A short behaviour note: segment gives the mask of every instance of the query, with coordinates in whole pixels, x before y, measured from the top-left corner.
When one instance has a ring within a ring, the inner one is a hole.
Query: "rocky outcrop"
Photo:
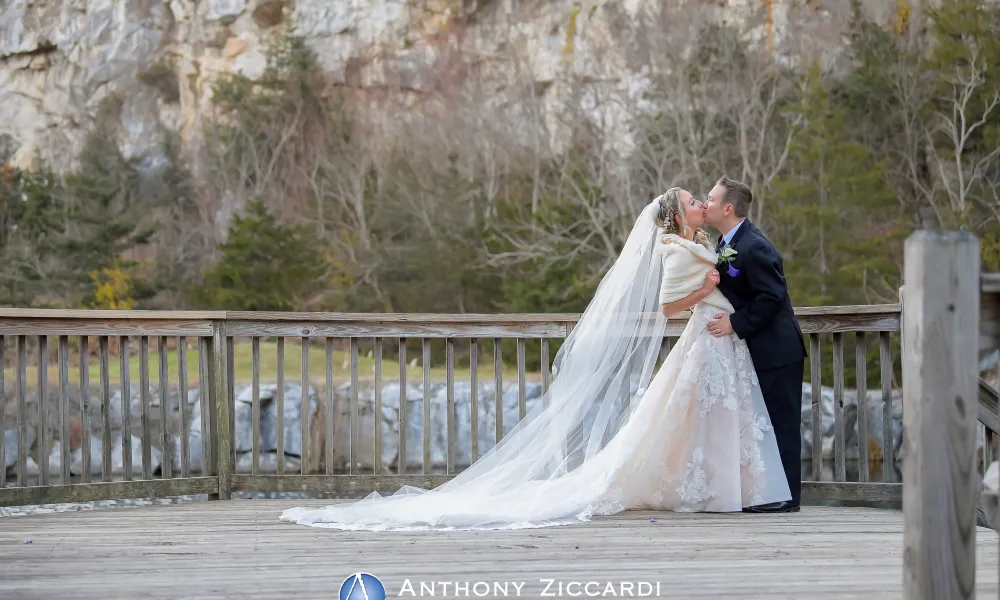
[[[557,79],[567,73],[586,81],[623,87],[634,100],[641,95],[645,64],[640,56],[627,56],[636,25],[656,19],[693,19],[691,10],[711,11],[730,22],[745,22],[749,39],[783,36],[791,2],[756,3],[745,0],[700,1],[606,0],[367,0],[82,0],[6,0],[0,4],[0,161],[27,168],[45,162],[61,170],[67,168],[102,102],[111,96],[119,99],[120,144],[127,156],[156,156],[160,142],[172,133],[189,142],[198,135],[200,123],[211,116],[211,82],[221,73],[241,73],[254,78],[264,72],[266,46],[289,25],[304,36],[333,83],[374,90],[381,94],[422,94],[437,88],[448,52],[459,52],[476,65],[475,76],[500,97],[514,80],[532,82],[545,108],[559,105]],[[819,7],[812,7],[817,34],[827,32],[833,41],[839,21]],[[757,15],[768,6],[773,12],[770,28]],[[796,31],[810,33],[797,24]]]

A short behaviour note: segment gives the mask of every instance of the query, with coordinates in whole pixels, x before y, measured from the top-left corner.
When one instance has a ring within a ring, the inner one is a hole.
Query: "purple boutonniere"
[[[737,277],[741,272],[733,266],[732,262],[737,254],[736,250],[727,244],[723,246],[718,254],[718,262],[720,265],[724,264],[728,264],[727,274],[731,277]]]

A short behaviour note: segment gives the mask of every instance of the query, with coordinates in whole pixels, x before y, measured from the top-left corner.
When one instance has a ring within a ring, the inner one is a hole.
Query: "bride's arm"
[[[719,282],[719,274],[717,270],[713,269],[706,274],[705,281],[702,287],[683,298],[672,302],[661,304],[661,310],[664,316],[668,318],[691,308],[710,294],[715,289]]]

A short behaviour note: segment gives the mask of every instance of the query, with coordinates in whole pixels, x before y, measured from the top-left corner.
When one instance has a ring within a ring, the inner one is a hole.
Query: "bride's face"
[[[680,207],[684,212],[688,227],[695,228],[701,227],[704,223],[703,204],[690,193],[682,190],[679,194],[678,199]],[[683,227],[683,223],[679,225]]]

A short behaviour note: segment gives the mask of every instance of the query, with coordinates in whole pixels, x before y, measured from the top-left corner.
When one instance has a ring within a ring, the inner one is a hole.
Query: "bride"
[[[347,530],[510,529],[572,524],[630,509],[724,512],[791,499],[774,436],[746,343],[734,335],[716,338],[707,331],[707,323],[719,310],[732,313],[734,309],[718,289],[717,257],[702,229],[701,203],[685,190],[673,188],[647,205],[637,220],[616,262],[604,277],[586,311],[555,357],[554,381],[535,407],[491,450],[444,485],[430,490],[407,486],[387,497],[374,492],[361,501],[317,508],[293,507],[282,512],[281,520],[298,524]],[[691,316],[677,343],[653,377],[667,317],[691,308]]]

